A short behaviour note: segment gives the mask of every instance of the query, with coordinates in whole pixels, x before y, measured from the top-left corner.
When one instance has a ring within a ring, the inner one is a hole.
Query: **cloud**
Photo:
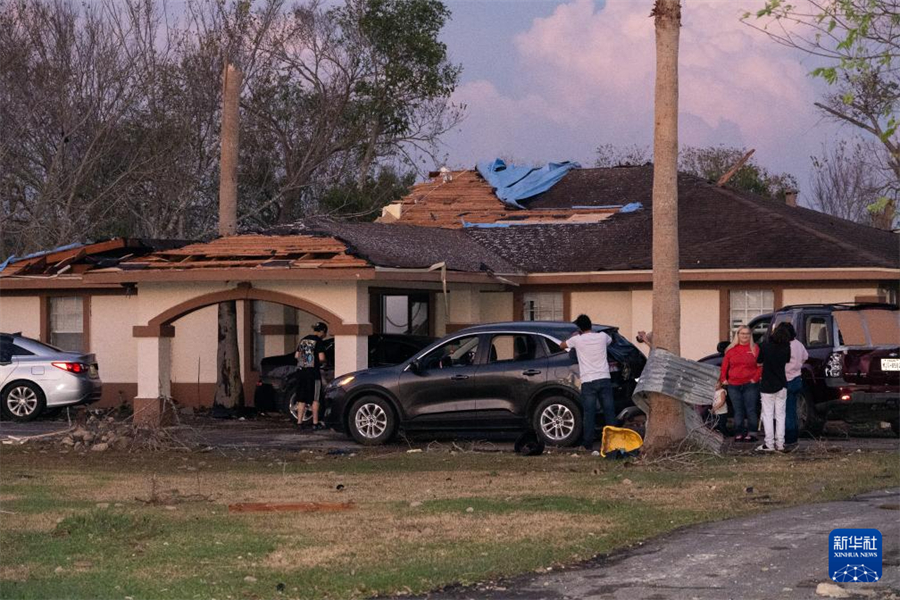
[[[459,136],[450,141],[453,155],[505,148],[501,152],[538,160],[574,158],[590,161],[593,149],[600,143],[651,144],[655,63],[654,23],[649,14],[651,1],[609,0],[602,5],[591,0],[575,0],[557,7],[548,17],[534,19],[529,29],[515,36],[514,47],[517,57],[517,89],[500,90],[488,81],[472,81],[460,86],[455,99],[466,102],[469,116]],[[761,163],[776,170],[806,170],[809,154],[816,152],[824,137],[812,104],[820,91],[797,54],[772,42],[764,35],[740,23],[741,4],[722,0],[685,0],[680,49],[680,136],[683,143],[694,145],[728,144],[755,147]]]

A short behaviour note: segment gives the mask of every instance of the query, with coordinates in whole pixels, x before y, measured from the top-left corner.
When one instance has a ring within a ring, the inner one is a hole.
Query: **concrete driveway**
[[[503,599],[560,600],[755,600],[821,599],[825,597],[865,597],[884,600],[900,598],[900,488],[868,494],[849,501],[800,506],[755,516],[692,527],[653,540],[640,547],[566,570],[432,593],[420,598],[432,600],[499,600]],[[839,584],[844,590],[829,588],[831,595],[816,592],[820,583],[828,584],[828,534],[834,528],[877,528],[883,535],[883,580],[872,584]]]

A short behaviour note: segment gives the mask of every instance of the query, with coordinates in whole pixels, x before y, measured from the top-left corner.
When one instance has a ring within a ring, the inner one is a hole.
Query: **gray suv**
[[[17,421],[31,421],[46,412],[53,412],[63,407],[94,402],[100,399],[102,383],[99,377],[98,366],[94,355],[65,351],[19,334],[0,333],[0,409],[5,417]]]

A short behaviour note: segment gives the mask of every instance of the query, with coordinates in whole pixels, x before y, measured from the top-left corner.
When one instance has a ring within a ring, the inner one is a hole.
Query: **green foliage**
[[[379,216],[381,208],[392,202],[405,196],[415,181],[415,173],[411,172],[399,174],[392,168],[381,168],[375,178],[369,178],[361,189],[353,181],[348,181],[327,190],[320,201],[320,210],[324,213],[332,215],[339,215],[361,221],[370,221]]]

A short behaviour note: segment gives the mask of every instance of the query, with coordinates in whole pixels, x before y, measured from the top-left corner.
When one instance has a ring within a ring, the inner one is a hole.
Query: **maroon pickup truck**
[[[769,315],[759,317],[751,322],[756,342],[761,341],[782,322],[793,323],[798,339],[808,349],[809,359],[804,365],[802,374],[804,385],[797,407],[800,430],[819,436],[827,419],[844,420],[850,422],[889,422],[895,434],[900,436],[900,311],[896,305],[869,303],[844,303],[840,304],[814,304],[786,306]],[[721,353],[700,360],[709,364],[721,364]],[[756,330],[765,331],[757,338]]]

